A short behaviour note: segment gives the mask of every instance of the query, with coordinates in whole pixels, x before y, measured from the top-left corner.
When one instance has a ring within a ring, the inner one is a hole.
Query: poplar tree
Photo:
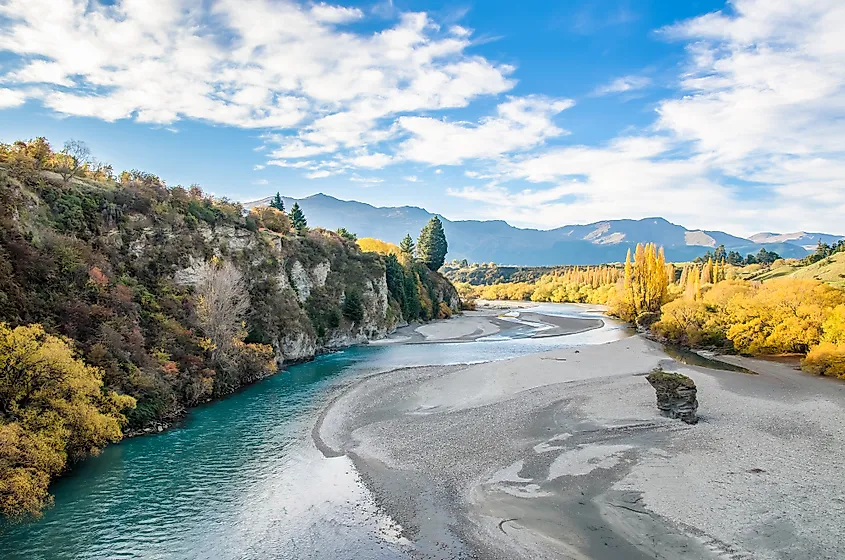
[[[630,320],[636,319],[640,314],[648,312],[659,312],[662,304],[666,298],[669,281],[663,248],[658,249],[655,244],[651,243],[645,245],[637,244],[632,263],[630,249],[626,258],[623,288],[624,292],[624,303],[623,318]]]

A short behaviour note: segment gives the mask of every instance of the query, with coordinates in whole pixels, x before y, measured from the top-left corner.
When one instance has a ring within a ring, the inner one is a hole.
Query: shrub
[[[802,369],[813,374],[835,377],[845,380],[845,344],[836,344],[829,342],[822,342],[811,350],[802,362]]]
[[[446,302],[441,301],[438,306],[438,319],[446,319],[452,317],[452,310]]]
[[[649,328],[655,323],[660,320],[661,315],[657,312],[645,312],[636,317],[636,326],[643,328]]]
[[[267,207],[256,207],[251,210],[250,217],[257,221],[260,225],[271,231],[282,234],[287,234],[291,228],[291,220],[285,213],[269,206]]]

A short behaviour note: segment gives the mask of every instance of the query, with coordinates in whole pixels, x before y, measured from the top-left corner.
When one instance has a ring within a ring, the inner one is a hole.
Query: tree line
[[[726,251],[725,245],[721,244],[713,251],[708,250],[705,254],[696,258],[693,262],[701,264],[710,260],[717,262],[724,262],[733,266],[742,266],[754,264],[769,265],[782,258],[779,254],[773,251],[769,251],[763,247],[757,254],[750,253],[743,257],[738,251]]]
[[[718,251],[707,258],[680,267],[665,261],[662,249],[652,244],[640,244],[632,254],[629,250],[623,269],[610,265],[580,269],[573,267],[569,273],[544,275],[535,282],[502,283],[489,286],[457,285],[463,297],[482,297],[490,299],[528,299],[535,301],[594,303],[607,305],[609,313],[646,328],[669,341],[692,347],[714,347],[724,351],[754,355],[767,354],[798,354],[803,356],[802,367],[812,373],[845,378],[845,290],[814,280],[778,278],[764,282],[743,280],[740,276],[741,268],[729,263],[727,254]]]

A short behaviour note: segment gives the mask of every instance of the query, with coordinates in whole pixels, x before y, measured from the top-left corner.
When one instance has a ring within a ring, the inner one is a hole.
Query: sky
[[[283,0],[0,0],[0,142],[44,136],[57,148],[70,138],[85,141],[96,158],[119,169],[140,169],[157,174],[170,185],[200,184],[205,191],[244,202],[276,193],[299,198],[319,192],[382,206],[418,205],[452,219],[502,219],[521,227],[549,228],[612,219],[661,216],[690,228],[717,229],[740,235],[801,230],[845,234],[845,3],[840,0],[761,0],[711,1],[605,0],[443,1],[385,0],[326,3]]]

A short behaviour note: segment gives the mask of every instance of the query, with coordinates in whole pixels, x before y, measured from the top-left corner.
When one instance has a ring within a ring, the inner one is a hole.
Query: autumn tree
[[[632,261],[630,248],[627,253],[622,291],[617,314],[627,320],[634,321],[641,313],[658,313],[666,298],[668,286],[668,280],[664,253],[662,248],[658,249],[654,243],[645,244],[638,244]]]
[[[400,248],[393,244],[385,242],[381,240],[367,237],[365,238],[358,239],[357,243],[363,252],[372,252],[384,255],[393,255],[400,256],[401,252]]]
[[[272,206],[255,207],[250,211],[250,215],[262,226],[271,231],[278,233],[285,234],[289,232],[291,228],[291,220],[285,213]]]
[[[89,163],[91,156],[90,150],[84,142],[73,140],[68,140],[60,153],[55,155],[53,167],[55,171],[61,175],[64,183],[66,183],[84,166]]]
[[[90,366],[78,359],[66,341],[46,333],[40,325],[19,326],[13,329],[0,322],[0,443],[0,513],[8,517],[37,514],[51,500],[47,491],[50,480],[62,472],[68,461],[75,461],[96,453],[109,442],[118,442],[122,438],[121,427],[126,421],[122,411],[135,407],[135,399],[103,390],[102,370]]]
[[[241,272],[230,262],[213,261],[201,264],[197,271],[198,280],[195,287],[197,298],[197,314],[202,331],[210,340],[212,347],[212,357],[216,361],[227,355],[235,340],[242,340],[246,334],[243,328],[243,322],[249,310],[249,298],[246,283]]]
[[[290,216],[291,221],[293,226],[300,235],[304,234],[307,229],[307,220],[300,206],[295,202],[291,209]]]
[[[416,249],[419,260],[427,266],[430,270],[435,271],[441,267],[445,261],[445,257],[448,251],[448,245],[442,223],[438,217],[434,215],[422,230],[418,239]]]
[[[278,191],[277,192],[270,202],[269,206],[281,212],[285,212],[284,202]]]

